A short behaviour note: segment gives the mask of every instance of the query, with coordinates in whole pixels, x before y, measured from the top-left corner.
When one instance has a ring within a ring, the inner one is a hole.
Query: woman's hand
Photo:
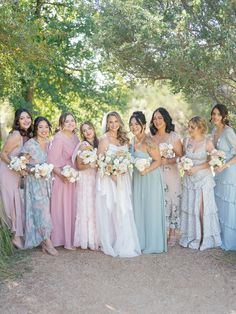
[[[163,166],[168,165],[168,158],[162,157],[161,160],[161,165]]]
[[[89,164],[90,168],[92,168],[93,169],[98,167],[98,166],[96,162],[93,162]]]
[[[227,165],[223,165],[222,167],[214,167],[214,172],[217,174],[221,173],[223,171],[227,168],[228,168]]]
[[[140,170],[140,175],[143,176],[147,174],[148,173],[147,168],[145,170],[141,171]]]
[[[199,167],[195,166],[193,167],[189,170],[185,170],[186,175],[191,176],[196,173],[197,173],[199,169],[197,168]]]
[[[113,182],[117,183],[117,176],[113,175],[111,175],[111,180],[112,178]]]

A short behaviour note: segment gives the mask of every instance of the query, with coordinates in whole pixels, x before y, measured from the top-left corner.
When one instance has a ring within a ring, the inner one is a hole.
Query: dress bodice
[[[130,152],[134,158],[145,158],[147,159],[152,157],[148,154],[149,153],[138,149],[135,150],[134,146],[132,143],[130,146]]]
[[[218,140],[216,142],[215,138],[215,134],[216,130],[215,127],[212,132],[213,139],[216,149],[224,151],[226,155],[226,160],[230,160],[232,157],[236,155],[236,135],[234,131],[231,127],[225,127],[222,132]]]
[[[34,139],[33,138],[31,139],[25,143],[23,150],[23,152],[26,152],[30,154],[31,155],[30,164],[34,165],[39,164],[41,164],[47,162],[47,150],[45,151],[42,150],[39,143]]]
[[[198,145],[200,146],[195,150],[195,149],[194,145],[190,143],[190,138],[186,138],[185,142],[184,143],[185,156],[193,161],[194,166],[197,165],[203,164],[203,163],[207,162],[208,153],[207,152],[206,145],[207,141],[205,137],[203,141],[202,140],[202,145]]]
[[[115,153],[119,151],[129,152],[128,151],[128,145],[117,146],[117,145],[109,143],[108,148],[109,151],[113,153]]]

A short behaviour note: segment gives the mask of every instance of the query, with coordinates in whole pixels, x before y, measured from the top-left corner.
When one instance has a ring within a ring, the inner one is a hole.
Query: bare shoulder
[[[150,133],[148,134],[147,134],[145,138],[144,143],[145,144],[147,145],[148,149],[157,149],[157,146],[154,139],[151,135]]]

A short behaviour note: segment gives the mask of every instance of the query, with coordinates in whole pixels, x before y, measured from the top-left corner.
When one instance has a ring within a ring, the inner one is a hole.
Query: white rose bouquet
[[[19,157],[15,157],[17,156],[11,158],[10,164],[8,166],[9,169],[14,171],[19,172],[26,169],[27,167],[28,161],[29,163],[29,158],[30,158],[28,154],[24,155],[23,155]]]
[[[225,152],[218,150],[215,149],[210,153],[211,159],[209,163],[209,165],[213,167],[213,168],[217,167],[221,168],[220,167],[224,166],[225,162],[226,164]]]
[[[159,147],[160,151],[160,154],[162,158],[171,158],[175,157],[175,154],[173,150],[173,146],[172,144],[164,143],[160,143]]]
[[[193,161],[191,159],[184,156],[180,158],[179,158],[177,162],[178,167],[180,172],[181,177],[183,177],[185,173],[185,171],[190,171],[193,166]]]
[[[81,158],[83,163],[86,164],[93,163],[97,161],[97,148],[92,149],[94,148],[91,146],[86,146],[82,151],[78,151],[78,153],[77,155]]]
[[[134,165],[138,170],[140,172],[144,171],[144,170],[150,166],[152,159],[150,158],[135,158],[134,161]]]
[[[67,166],[64,166],[61,172],[61,174],[67,178],[70,183],[73,183],[79,180],[79,172],[70,166],[69,165],[65,165]]]
[[[33,172],[35,177],[35,178],[39,179],[40,178],[45,178],[47,181],[50,178],[52,171],[54,167],[52,164],[42,163],[44,164],[36,164],[32,169],[31,167],[31,172]]]
[[[117,176],[118,175],[124,174],[128,172],[132,172],[133,168],[131,153],[123,151],[119,151],[116,153],[112,153],[112,152],[108,150],[104,155],[100,155],[98,159],[98,171],[101,177],[108,175],[108,176],[113,175]]]

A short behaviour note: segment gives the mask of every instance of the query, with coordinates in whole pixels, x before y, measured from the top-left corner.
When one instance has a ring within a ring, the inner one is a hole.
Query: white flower
[[[177,160],[177,164],[180,171],[180,175],[184,177],[185,171],[190,171],[193,166],[193,161],[191,159],[184,156],[182,157]]]
[[[134,160],[134,164],[137,169],[141,172],[143,171],[150,166],[151,162],[151,158],[137,158]]]
[[[118,175],[123,174],[129,171],[131,172],[133,167],[132,166],[131,156],[129,152],[121,151],[114,153],[108,150],[109,151],[106,151],[104,155],[99,155],[98,162],[98,172],[102,178],[105,175]]]
[[[225,152],[218,150],[215,149],[210,153],[211,159],[209,163],[210,166],[214,168],[215,167],[222,167],[226,162],[225,156]]]
[[[83,163],[86,164],[93,163],[97,161],[97,151],[96,147],[95,149],[91,149],[87,150],[85,147],[85,150],[81,151],[78,152],[78,156],[82,159]]]
[[[28,163],[28,159],[24,156],[20,156],[22,157],[12,157],[9,165],[8,166],[10,170],[19,171],[26,169],[27,163]]]
[[[67,178],[69,182],[73,183],[79,180],[79,172],[70,166],[69,165],[65,165],[67,166],[64,166],[61,172],[61,174]]]
[[[49,179],[52,171],[54,167],[52,164],[42,163],[44,164],[36,164],[34,168],[31,169],[32,173],[34,170],[34,174],[36,178],[40,178],[42,177],[48,179]]]
[[[171,144],[164,143],[160,143],[159,145],[160,153],[161,157],[166,158],[172,158],[176,155],[175,154],[173,150],[173,145]]]

